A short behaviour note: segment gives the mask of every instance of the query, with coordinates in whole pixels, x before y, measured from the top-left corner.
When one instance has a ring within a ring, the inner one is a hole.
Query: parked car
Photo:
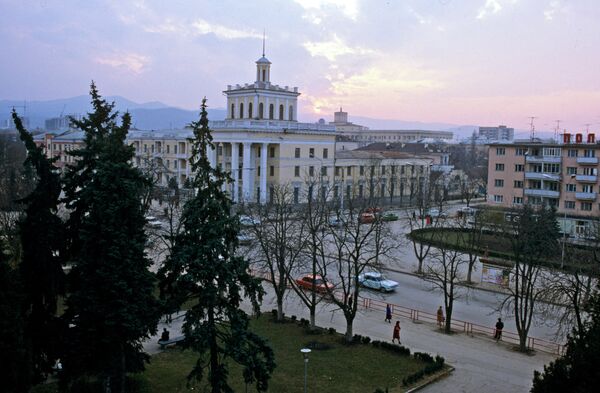
[[[343,221],[341,218],[334,216],[335,217],[330,217],[328,221],[328,225],[331,227],[339,228],[342,227],[344,222]]]
[[[319,275],[314,275],[308,274],[310,275],[305,275],[295,280],[296,284],[301,288],[307,290],[312,290],[314,281],[315,291],[322,294],[327,293],[329,288],[330,291],[334,289],[334,284],[327,282]]]
[[[160,229],[162,226],[162,222],[157,219],[156,217],[152,216],[147,216],[145,217],[148,227],[156,229]]]
[[[252,227],[250,226],[260,225],[261,221],[258,219],[246,215],[242,215],[239,218],[240,224],[241,226]]]
[[[397,286],[399,285],[396,281],[385,279],[381,273],[377,272],[367,272],[359,276],[359,284],[364,287],[376,290],[383,292],[389,292],[394,291]]]
[[[359,223],[362,224],[369,224],[375,222],[376,218],[375,214],[371,213],[368,213],[364,212],[366,213],[361,213],[359,217]]]
[[[432,208],[428,210],[427,215],[428,215],[433,218],[446,218],[447,216],[448,215],[444,212],[436,208]]]
[[[364,211],[364,213],[369,213],[378,214],[382,212],[382,209],[379,207],[369,207],[371,208],[366,208]]]
[[[240,245],[246,245],[251,244],[253,240],[255,240],[254,236],[251,234],[243,231],[238,234],[237,238]]]
[[[393,213],[386,213],[382,215],[381,219],[384,221],[395,221],[399,219],[398,215],[397,215]]]

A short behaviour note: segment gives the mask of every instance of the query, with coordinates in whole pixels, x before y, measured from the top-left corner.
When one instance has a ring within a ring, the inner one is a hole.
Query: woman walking
[[[400,330],[401,330],[399,321],[397,321],[394,327],[393,332],[393,337],[392,341],[394,344],[394,340],[398,339],[398,344],[401,344],[400,339]]]
[[[442,308],[440,305],[437,311],[437,319],[438,327],[441,328],[442,328],[442,324],[443,324],[445,320]]]
[[[387,304],[386,309],[386,314],[385,321],[391,324],[392,312],[390,304]]]

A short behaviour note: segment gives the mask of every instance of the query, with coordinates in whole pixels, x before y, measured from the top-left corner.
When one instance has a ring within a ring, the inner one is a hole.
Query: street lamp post
[[[311,351],[311,350],[307,348],[304,348],[300,350],[303,355],[304,361],[304,393],[307,393],[307,373],[308,359],[308,355]]]

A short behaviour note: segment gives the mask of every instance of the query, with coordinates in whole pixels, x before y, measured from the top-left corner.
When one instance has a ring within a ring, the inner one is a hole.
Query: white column
[[[251,195],[250,184],[251,184],[250,177],[253,171],[250,164],[251,148],[251,142],[247,141],[243,143],[243,157],[242,180],[242,201],[247,202],[250,200]]]
[[[267,200],[267,170],[268,172],[267,163],[267,150],[268,144],[264,142],[261,147],[261,161],[260,165],[261,169],[260,178],[260,203],[265,204]]]
[[[263,118],[266,119],[270,119],[269,114],[270,114],[269,109],[269,97],[265,97],[264,100],[265,100],[264,109],[264,114]]]
[[[254,96],[253,113],[253,118],[258,118],[259,104],[258,95],[256,95]]]
[[[244,112],[242,117],[240,118],[247,118],[248,116],[248,112],[249,108],[248,103],[248,96],[245,96],[244,99]]]
[[[275,105],[274,116],[276,120],[279,120],[280,116],[280,103],[279,98],[276,98],[275,103]]]
[[[232,142],[232,153],[231,162],[232,168],[231,172],[234,180],[233,185],[233,192],[232,194],[234,202],[239,202],[239,161],[239,143],[235,142]]]
[[[288,121],[289,119],[289,100],[287,99],[285,99],[284,110],[284,120]]]
[[[249,201],[254,202],[259,202],[256,193],[255,183],[257,163],[256,161],[257,153],[256,145],[255,147],[251,148],[250,161],[250,165],[251,169],[249,177],[250,181],[248,188],[249,190]]]

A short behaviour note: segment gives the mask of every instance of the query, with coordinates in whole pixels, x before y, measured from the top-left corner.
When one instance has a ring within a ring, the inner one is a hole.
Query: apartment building
[[[554,206],[557,210],[557,217],[562,230],[573,236],[585,237],[592,229],[592,220],[600,218],[600,202],[597,196],[600,185],[598,178],[598,158],[600,154],[600,144],[596,143],[594,134],[582,135],[565,133],[560,143],[540,139],[489,144],[488,185],[488,205],[508,208],[526,203],[539,206],[543,205]]]

